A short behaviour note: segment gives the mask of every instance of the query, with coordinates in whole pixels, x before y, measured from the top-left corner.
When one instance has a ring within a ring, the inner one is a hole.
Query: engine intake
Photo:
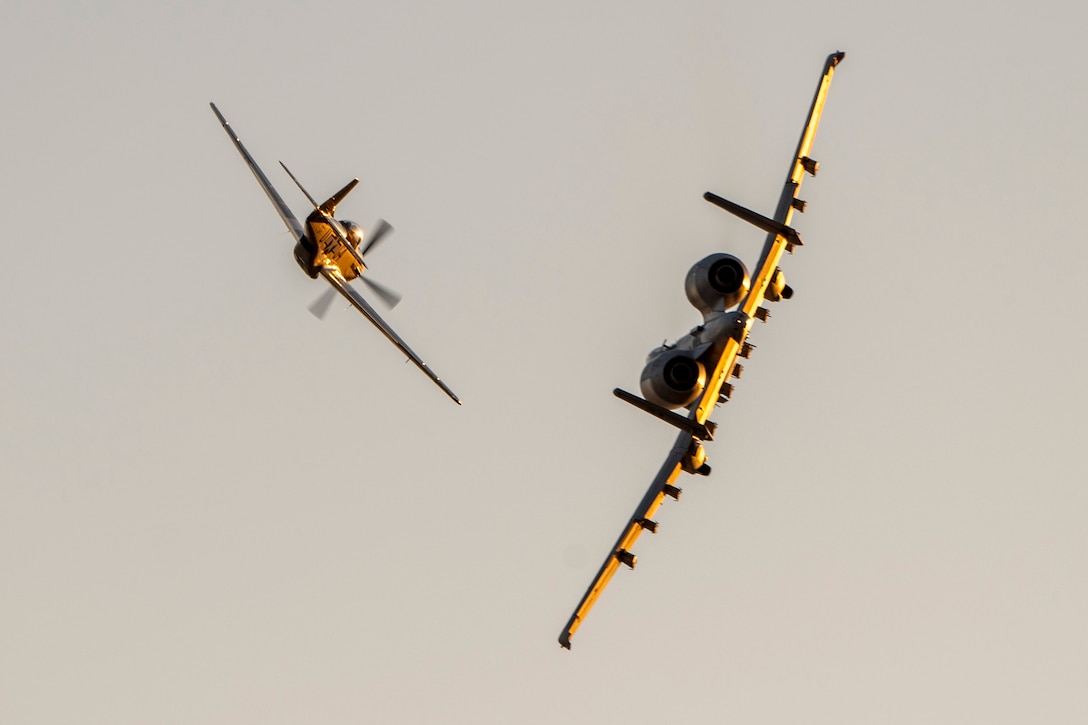
[[[646,399],[665,408],[672,409],[688,406],[698,398],[705,387],[707,374],[704,365],[693,357],[689,351],[669,350],[652,357],[643,370],[640,382],[641,391]]]
[[[701,311],[705,318],[730,308],[740,303],[747,294],[750,287],[750,279],[747,269],[741,260],[735,256],[723,253],[715,253],[698,262],[689,270],[685,282],[685,291],[691,304]]]

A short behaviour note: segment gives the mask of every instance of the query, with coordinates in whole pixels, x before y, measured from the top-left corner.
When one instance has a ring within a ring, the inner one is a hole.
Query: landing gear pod
[[[706,464],[707,457],[703,446],[698,441],[692,440],[691,445],[686,455],[681,461],[681,466],[684,471],[691,474],[708,475],[711,471],[710,466]]]
[[[793,290],[790,286],[786,284],[785,276],[781,269],[776,269],[768,285],[764,297],[770,301],[778,301],[792,298],[793,294]]]

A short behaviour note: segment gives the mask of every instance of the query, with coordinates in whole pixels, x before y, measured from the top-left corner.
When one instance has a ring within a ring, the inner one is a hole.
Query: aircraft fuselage
[[[296,244],[294,251],[296,262],[311,278],[316,278],[321,268],[327,266],[335,266],[346,281],[354,280],[365,270],[351,252],[340,242],[340,238],[325,219],[315,211],[307,218],[305,226],[306,236]],[[362,237],[362,230],[351,221],[334,221],[356,249]]]

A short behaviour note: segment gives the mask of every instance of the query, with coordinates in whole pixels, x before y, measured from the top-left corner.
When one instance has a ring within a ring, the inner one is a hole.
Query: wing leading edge
[[[287,227],[292,233],[296,242],[304,238],[305,232],[303,227],[244,146],[233,128],[221,113],[214,103],[210,103],[211,107],[224,129],[251,170]]]
[[[766,292],[778,268],[782,255],[794,245],[800,243],[800,238],[790,225],[805,172],[815,175],[819,165],[809,157],[835,68],[846,54],[840,51],[828,56],[802,133],[770,227],[777,227],[769,230],[748,295],[740,305],[745,321],[744,337],[746,337],[757,312],[765,299]],[[700,423],[705,423],[717,405],[723,384],[731,373],[744,340],[731,338],[726,345],[699,401],[693,412],[693,417]],[[758,220],[744,219],[766,229]],[[707,192],[706,199],[713,201],[713,195]]]
[[[649,529],[653,534],[658,526],[651,518],[663,502],[666,495],[679,496],[680,491],[674,484],[682,470],[681,462],[690,447],[692,438],[687,432],[680,432],[664,463],[633,514],[559,637],[559,643],[566,649],[571,649],[571,639],[622,562],[633,569],[637,559],[631,552],[631,548],[644,530]]]
[[[828,57],[779,201],[773,221],[738,207],[729,211],[768,231],[753,283],[740,308],[744,321],[743,332],[726,340],[703,394],[688,416],[698,425],[706,424],[716,405],[727,377],[732,371],[758,309],[765,299],[766,291],[776,273],[782,254],[801,240],[789,226],[794,208],[804,205],[795,203],[805,171],[815,174],[817,165],[809,156],[834,70],[845,54],[839,51]],[[561,646],[570,650],[572,638],[621,563],[633,568],[637,560],[630,549],[645,528],[655,533],[657,524],[650,519],[668,495],[678,498],[680,491],[674,483],[684,469],[683,461],[698,440],[687,431],[681,431],[664,462],[558,639]]]
[[[366,300],[340,275],[339,271],[331,267],[322,267],[320,273],[329,283],[334,288],[368,319],[383,335],[403,353],[425,374],[455,402],[461,406],[461,401],[456,395],[437,375],[392,329]]]

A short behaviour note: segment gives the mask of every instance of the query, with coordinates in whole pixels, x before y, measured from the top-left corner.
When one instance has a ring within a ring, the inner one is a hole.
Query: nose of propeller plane
[[[358,250],[360,258],[376,247],[389,232],[393,231],[393,226],[383,219],[378,219],[368,234],[355,222],[348,220],[338,220],[349,243]],[[358,278],[391,310],[401,301],[401,296],[391,289],[371,279],[369,275],[361,274],[367,268],[363,265]],[[320,295],[309,307],[310,312],[319,319],[324,319],[336,294],[331,288]]]
[[[359,248],[365,237],[364,230],[359,225],[352,221],[346,220],[340,220],[341,225],[344,229],[345,235],[348,240],[354,247]]]

